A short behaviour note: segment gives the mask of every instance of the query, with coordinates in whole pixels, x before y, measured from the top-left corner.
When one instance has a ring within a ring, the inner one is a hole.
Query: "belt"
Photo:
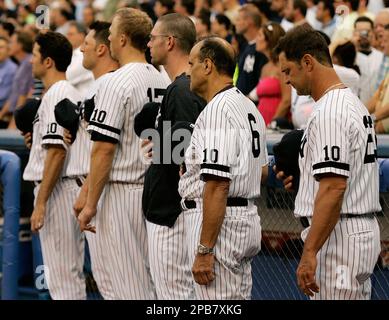
[[[79,187],[81,188],[82,187],[84,182],[86,178],[86,176],[78,176],[74,177],[61,177],[62,181],[69,180],[74,180],[78,186]]]
[[[355,214],[340,214],[340,219],[360,218],[373,218],[380,212],[369,212],[371,213]],[[310,222],[312,218],[313,217],[300,217],[300,222],[304,228],[305,228],[309,227],[311,223]]]
[[[244,198],[238,198],[227,198],[227,207],[243,207],[248,205],[248,199]],[[183,211],[193,209],[195,209],[197,205],[195,200],[185,200],[181,201],[181,207]]]

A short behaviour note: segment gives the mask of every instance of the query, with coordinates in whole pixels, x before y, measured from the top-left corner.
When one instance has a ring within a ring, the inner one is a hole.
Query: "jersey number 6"
[[[255,124],[256,124],[256,120],[254,115],[250,113],[248,115],[248,119],[252,135],[252,151],[254,158],[258,158],[260,154],[260,136],[259,132],[253,129],[252,122]]]

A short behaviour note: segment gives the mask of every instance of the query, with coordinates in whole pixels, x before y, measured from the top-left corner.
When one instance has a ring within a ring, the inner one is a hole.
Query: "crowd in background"
[[[198,38],[214,35],[224,38],[232,44],[237,54],[237,65],[234,79],[236,86],[256,103],[267,125],[274,129],[304,128],[314,105],[312,98],[308,96],[298,96],[295,90],[284,81],[273,49],[285,32],[297,25],[308,24],[321,33],[328,43],[333,60],[335,70],[343,82],[355,92],[365,104],[376,121],[376,132],[389,134],[389,0],[256,0],[248,2],[236,0],[59,0],[52,1],[30,0],[0,0],[0,128],[15,128],[13,117],[14,109],[22,107],[28,97],[40,97],[45,89],[39,80],[33,79],[30,59],[35,36],[45,30],[42,25],[40,5],[47,5],[50,29],[64,34],[72,44],[73,50],[72,62],[67,71],[67,78],[84,96],[93,80],[93,74],[82,66],[83,55],[80,47],[88,31],[88,27],[96,20],[110,21],[117,9],[123,7],[134,7],[143,10],[155,21],[164,14],[175,12],[188,16],[194,21]]]

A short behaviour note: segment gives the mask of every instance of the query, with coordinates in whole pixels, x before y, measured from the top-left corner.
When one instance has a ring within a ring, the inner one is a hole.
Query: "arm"
[[[280,117],[286,117],[290,108],[291,104],[291,89],[290,85],[285,84],[284,80],[282,78],[284,76],[281,76],[281,80],[280,79],[281,85],[281,100],[278,106],[275,114],[273,117],[273,119]]]
[[[46,207],[47,202],[62,171],[62,170],[66,156],[66,150],[62,146],[58,145],[49,145],[47,155],[45,161],[43,175],[43,179],[37,196],[36,203],[33,213],[31,217],[31,231],[36,232],[43,226]]]
[[[389,117],[389,104],[388,104],[376,111],[374,113],[376,117],[376,121],[382,120],[388,117]]]
[[[203,222],[200,239],[200,244],[210,248],[215,246],[224,218],[226,209],[230,180],[228,179],[214,176],[204,175],[205,182],[203,197]],[[199,285],[207,285],[214,280],[214,255],[210,253],[204,255],[196,254],[195,261],[192,268],[194,279]]]
[[[262,167],[261,182],[262,185],[266,185],[267,180],[268,176],[268,166],[267,164]]]
[[[377,90],[374,94],[372,98],[370,99],[366,105],[367,109],[368,109],[369,113],[371,113],[375,112],[379,97],[381,89],[382,89],[383,83],[383,81]]]
[[[96,141],[93,145],[91,156],[90,172],[88,178],[88,193],[86,203],[78,218],[80,225],[82,231],[86,230],[90,231],[94,231],[94,227],[89,226],[91,220],[96,214],[98,201],[100,197],[105,185],[108,181],[116,148],[116,144],[108,142]]]
[[[310,229],[304,244],[303,253],[297,271],[298,284],[305,294],[312,296],[314,291],[318,293],[319,289],[315,281],[315,275],[317,263],[316,259],[316,255],[330,235],[339,219],[343,198],[347,185],[347,178],[339,175],[328,174],[320,179],[319,185],[319,189],[315,198],[312,222]]]
[[[83,184],[79,194],[73,206],[74,213],[76,217],[78,217],[80,213],[85,206],[87,200],[88,190],[89,177],[88,175]]]

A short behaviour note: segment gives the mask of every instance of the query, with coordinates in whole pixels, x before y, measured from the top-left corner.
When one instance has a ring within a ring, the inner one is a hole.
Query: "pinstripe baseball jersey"
[[[140,141],[134,132],[133,125],[135,115],[139,113],[146,102],[161,102],[164,94],[169,83],[152,65],[144,63],[128,63],[113,73],[97,93],[95,97],[95,108],[92,114],[88,130],[92,135],[92,140],[95,140],[96,133],[119,143],[114,157],[110,174],[110,181],[118,181],[127,182],[135,184],[143,183],[144,174],[147,167],[143,160],[140,149]]]
[[[84,109],[85,101],[88,100],[93,99],[97,92],[100,86],[104,84],[110,77],[112,73],[108,73],[101,76],[93,82],[87,93],[85,99],[81,105],[80,110],[80,122],[79,127],[76,138],[74,142],[71,147],[69,162],[66,172],[66,176],[70,177],[74,177],[78,176],[85,175],[89,172],[92,143],[90,139],[90,136],[87,131],[88,124],[84,117]]]
[[[43,174],[44,164],[47,152],[45,147],[50,144],[61,145],[67,150],[68,148],[63,139],[63,134],[64,128],[59,125],[56,121],[54,111],[56,104],[65,98],[67,98],[76,104],[83,99],[76,90],[67,80],[61,80],[51,86],[43,97],[41,104],[33,123],[33,135],[32,146],[28,163],[23,175],[23,179],[27,181],[38,181],[42,180]],[[62,176],[66,176],[66,168],[69,161],[69,156],[67,156],[62,174]]]
[[[209,102],[196,121],[190,144],[185,155],[186,173],[180,178],[179,189],[180,194],[183,199],[197,199],[202,197],[204,183],[201,179],[202,175],[209,174],[231,179],[228,197],[242,197],[250,199],[259,197],[260,193],[261,169],[268,162],[266,143],[266,129],[264,121],[255,105],[236,88],[230,86],[221,91]]]
[[[331,173],[347,177],[347,187],[345,192],[341,209],[341,214],[362,214],[381,210],[379,202],[379,178],[376,149],[377,145],[373,122],[365,106],[351,90],[347,88],[343,89],[331,90],[318,100],[303,135],[299,158],[300,176],[300,184],[295,203],[295,216],[313,216],[314,201],[320,185],[315,179],[315,175],[326,173]]]

